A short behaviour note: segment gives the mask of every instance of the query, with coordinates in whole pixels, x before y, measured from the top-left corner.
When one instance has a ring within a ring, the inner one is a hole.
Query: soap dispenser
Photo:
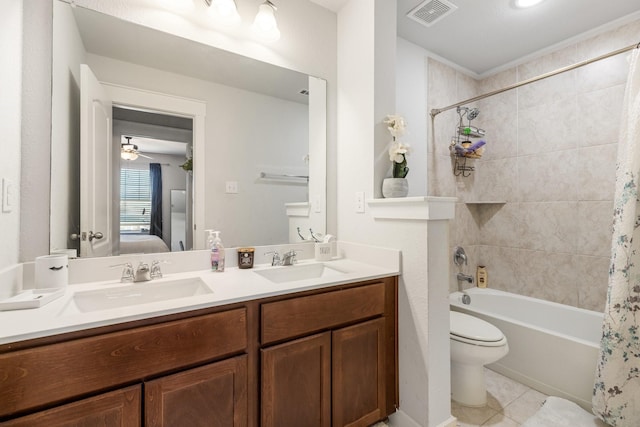
[[[220,238],[220,231],[213,231],[213,239],[211,245],[211,265],[212,271],[217,272],[224,272],[225,262],[225,250],[222,242]]]

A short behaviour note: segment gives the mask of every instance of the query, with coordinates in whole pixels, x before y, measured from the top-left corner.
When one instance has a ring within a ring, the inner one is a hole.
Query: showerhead
[[[472,121],[474,119],[478,116],[480,112],[478,108],[471,108],[458,106],[457,111],[461,118],[466,115],[468,121]]]
[[[467,111],[467,119],[470,121],[474,119],[478,116],[480,112],[478,108],[472,108]]]

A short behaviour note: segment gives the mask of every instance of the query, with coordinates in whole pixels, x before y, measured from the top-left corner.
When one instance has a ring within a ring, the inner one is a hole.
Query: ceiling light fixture
[[[515,0],[515,6],[519,8],[528,8],[536,5],[542,2],[544,0]]]
[[[269,42],[280,40],[280,32],[278,28],[275,16],[275,12],[278,8],[269,0],[265,0],[259,7],[256,17],[252,26],[252,31],[263,40]],[[215,10],[215,15],[223,25],[236,25],[240,23],[241,18],[238,12],[235,0],[204,0],[208,6],[216,6],[210,10]]]
[[[212,3],[216,10],[222,24],[232,26],[238,25],[241,21],[241,18],[238,12],[237,7],[235,0],[213,0]]]
[[[266,41],[270,41],[270,42],[279,40],[280,34],[275,17],[276,6],[271,1],[267,0],[259,6],[259,11],[255,18],[252,28],[253,32]]]

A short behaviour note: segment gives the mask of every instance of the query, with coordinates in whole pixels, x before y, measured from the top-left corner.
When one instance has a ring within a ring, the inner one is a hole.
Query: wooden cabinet
[[[397,277],[383,279],[260,299],[236,304],[43,338],[0,347],[0,427],[53,426],[122,427],[137,426],[296,427],[367,426],[390,415],[397,407]]]
[[[144,384],[145,408],[145,426],[152,427],[186,426],[247,427],[247,366],[246,355],[230,359],[150,381]]]
[[[369,426],[389,415],[385,411],[385,384],[384,317],[334,331],[332,335],[332,392],[333,426]]]
[[[121,386],[176,370],[208,362],[245,351],[247,344],[246,308],[240,308],[190,318],[140,327],[11,352],[0,355],[0,417],[54,403],[61,403],[73,398]]]
[[[261,370],[262,374],[261,391],[261,427],[284,426],[311,427],[331,427],[331,334],[327,332],[303,338],[261,350]]]
[[[395,279],[358,287],[262,304],[261,393],[261,427],[272,427],[293,425],[303,427],[365,427],[385,418],[393,412],[397,405],[397,389]],[[305,333],[314,335],[297,338]]]

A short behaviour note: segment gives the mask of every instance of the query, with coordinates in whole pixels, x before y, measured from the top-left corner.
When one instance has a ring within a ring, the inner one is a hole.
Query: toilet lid
[[[504,339],[503,333],[495,326],[481,319],[462,313],[454,311],[450,311],[450,334],[454,337],[459,337],[464,339],[489,343],[494,343]]]

